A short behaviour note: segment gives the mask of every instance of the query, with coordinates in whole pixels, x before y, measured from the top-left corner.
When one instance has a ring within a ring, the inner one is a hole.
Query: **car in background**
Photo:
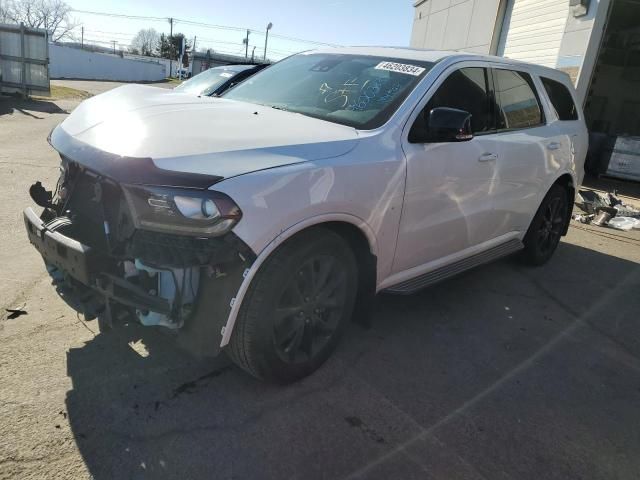
[[[268,65],[264,64],[262,65],[228,65],[211,68],[200,73],[176,87],[174,90],[183,93],[187,93],[202,96],[216,96],[221,94],[266,67]]]
[[[174,75],[174,78],[180,78],[187,79],[191,77],[192,73],[186,68],[179,68],[181,69],[177,69]]]

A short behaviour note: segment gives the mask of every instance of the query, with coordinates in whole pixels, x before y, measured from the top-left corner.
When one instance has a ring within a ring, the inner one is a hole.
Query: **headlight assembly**
[[[137,228],[162,232],[202,236],[218,236],[227,233],[241,218],[242,214],[238,206],[226,195],[222,193],[208,190],[146,186],[123,185],[122,187],[134,218],[134,223]]]

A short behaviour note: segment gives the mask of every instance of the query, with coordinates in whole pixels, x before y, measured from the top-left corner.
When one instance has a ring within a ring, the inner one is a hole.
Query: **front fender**
[[[352,224],[361,230],[367,238],[372,253],[375,257],[377,250],[377,244],[375,236],[371,228],[364,220],[352,215],[341,213],[332,213],[326,214],[318,215],[300,222],[283,231],[274,238],[268,244],[259,254],[248,269],[244,271],[244,278],[235,297],[231,300],[231,309],[226,324],[222,329],[222,339],[220,345],[221,349],[229,343],[240,308],[251,283],[261,266],[278,247],[285,241],[301,231],[314,226],[330,222],[340,222]]]

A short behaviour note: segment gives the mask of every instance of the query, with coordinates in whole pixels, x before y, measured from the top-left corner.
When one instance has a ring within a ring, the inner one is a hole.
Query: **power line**
[[[104,12],[100,12],[81,10],[72,9],[71,12],[95,15],[112,17],[129,19],[140,20],[168,21],[169,21],[169,17],[160,17],[140,16],[121,14],[110,13]]]
[[[113,35],[123,36],[134,37],[137,33],[117,32],[105,31],[89,29],[86,29],[87,32],[98,33]],[[85,27],[82,25],[78,25],[74,27],[73,26],[72,30]]]
[[[240,42],[234,42],[219,40],[208,38],[198,36],[198,39],[207,42],[211,42],[224,44],[235,45],[239,45],[242,43]]]
[[[87,29],[85,29],[85,34],[101,37],[106,37],[115,38],[122,41],[129,41],[133,40],[134,35],[126,36],[128,35],[119,34],[111,32],[105,32]]]
[[[286,36],[272,33],[271,36],[274,37],[287,40],[294,41],[311,44],[320,46],[324,46],[337,47],[341,45],[320,42],[302,39],[299,38]],[[262,32],[257,32],[260,33],[264,33]]]
[[[115,43],[120,46],[127,46],[119,42],[112,40],[108,41],[103,39],[98,39],[86,38],[85,36],[84,41],[86,43],[104,44],[113,45],[115,41]]]
[[[208,24],[200,22],[190,21],[188,20],[174,19],[175,23],[188,24],[186,25],[198,26],[206,28],[217,29],[235,31],[245,32],[246,30],[245,28],[237,27],[224,26],[220,25]]]
[[[160,17],[140,16],[91,11],[71,9],[71,12],[80,13],[128,19],[137,20],[170,21],[170,17]],[[179,23],[206,28],[243,32],[247,30],[245,28],[211,24],[189,20],[173,18],[173,23]],[[272,38],[273,37],[291,41],[306,43],[311,45],[326,46],[338,46],[340,45],[303,39],[294,37],[271,33]],[[263,35],[266,35],[266,32],[258,30],[251,30],[252,33]]]

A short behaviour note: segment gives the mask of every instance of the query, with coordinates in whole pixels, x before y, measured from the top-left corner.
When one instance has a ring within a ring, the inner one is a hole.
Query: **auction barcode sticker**
[[[374,68],[378,70],[383,70],[402,73],[411,75],[418,76],[424,72],[426,68],[419,67],[414,65],[391,62],[385,61],[386,62],[381,62]]]

